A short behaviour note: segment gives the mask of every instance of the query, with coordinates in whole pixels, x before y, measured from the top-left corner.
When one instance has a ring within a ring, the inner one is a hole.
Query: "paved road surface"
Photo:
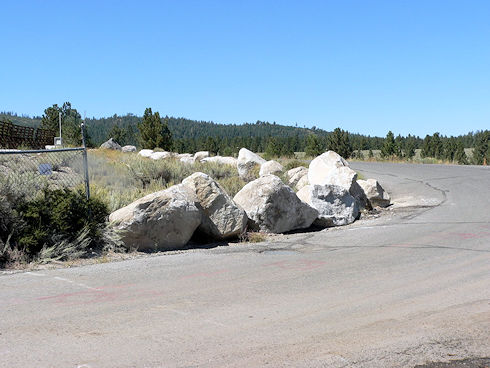
[[[0,276],[0,367],[301,367],[409,367],[430,362],[490,357],[490,171],[488,167],[419,166],[404,164],[356,163],[352,167],[370,177],[376,177],[392,193],[397,205],[385,215],[361,221],[345,228],[281,236],[269,244],[241,245],[155,256],[129,261],[67,269],[37,271]]]

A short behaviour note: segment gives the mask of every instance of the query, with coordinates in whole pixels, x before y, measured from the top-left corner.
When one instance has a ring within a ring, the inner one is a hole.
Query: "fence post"
[[[89,177],[88,170],[87,152],[84,132],[85,126],[84,122],[82,122],[81,125],[81,132],[83,151],[83,160],[84,166],[85,180],[86,194],[87,202],[90,198]]]

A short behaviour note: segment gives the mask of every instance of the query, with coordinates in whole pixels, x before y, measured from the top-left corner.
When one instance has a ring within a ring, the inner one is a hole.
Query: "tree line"
[[[192,153],[203,150],[226,156],[237,155],[240,148],[245,147],[255,152],[261,152],[270,157],[284,156],[293,157],[295,152],[305,152],[307,156],[315,156],[330,148],[347,158],[365,158],[366,152],[369,157],[374,157],[373,151],[380,150],[382,158],[411,159],[415,156],[415,150],[420,149],[421,158],[428,157],[463,164],[486,164],[490,162],[489,142],[490,134],[489,130],[473,132],[456,137],[448,137],[437,133],[421,138],[417,136],[395,136],[391,131],[383,138],[350,133],[339,127],[330,132],[323,129],[281,125],[264,121],[241,124],[223,124],[164,116],[148,107],[141,118],[132,114],[121,116],[116,114],[111,117],[86,119],[87,135],[86,139],[89,146],[98,146],[111,137],[121,145],[134,145],[141,148],[159,148],[184,153]],[[45,109],[42,117],[30,117],[9,112],[0,113],[0,119],[6,119],[18,124],[36,126],[57,131],[59,115],[61,114],[63,130],[63,138],[66,145],[77,145],[80,141],[80,130],[81,116],[69,101],[60,106],[55,104]],[[474,148],[472,158],[466,157],[465,148]]]

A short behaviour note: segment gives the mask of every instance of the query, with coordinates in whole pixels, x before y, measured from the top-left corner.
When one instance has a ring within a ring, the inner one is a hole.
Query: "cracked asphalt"
[[[352,167],[369,178],[377,178],[390,193],[395,203],[392,207],[345,227],[276,236],[264,243],[242,244],[159,254],[133,260],[71,268],[34,271],[0,275],[0,367],[380,367],[487,367],[490,352],[490,167],[372,163],[352,163]]]

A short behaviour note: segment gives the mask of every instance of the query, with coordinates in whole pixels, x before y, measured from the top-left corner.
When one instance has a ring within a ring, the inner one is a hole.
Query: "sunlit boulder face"
[[[354,222],[359,215],[359,201],[351,195],[345,188],[335,185],[328,184],[326,185],[307,185],[297,192],[297,195],[300,199],[314,208],[318,211],[318,216],[315,222],[315,225],[326,227],[346,225]]]
[[[344,188],[353,196],[357,198],[362,208],[369,208],[371,207],[362,189],[357,182],[357,173],[349,167],[349,163],[334,151],[328,151],[312,160],[309,166],[308,179],[310,185],[336,185]]]
[[[247,184],[235,195],[234,200],[240,207],[244,209],[249,219],[249,226],[253,229],[273,233],[281,233],[310,227],[313,222],[318,216],[318,212],[308,204],[301,201],[290,187],[286,186],[277,176],[271,175],[265,175]]]
[[[247,182],[254,180],[259,176],[260,166],[266,162],[264,159],[246,148],[242,148],[239,152],[237,164],[238,173],[241,179]]]
[[[186,186],[179,184],[162,191],[156,192],[139,199],[128,205],[112,213],[109,218],[112,226],[121,232],[121,239],[128,249],[137,249],[145,251],[152,250],[171,250],[178,249],[186,245],[195,231],[201,223],[202,215],[196,195]]]
[[[361,187],[372,206],[386,207],[390,205],[391,199],[389,195],[380,185],[377,180],[373,179],[369,179],[367,180],[359,180],[357,181],[360,186]]]
[[[284,167],[279,163],[277,161],[271,160],[262,164],[260,168],[259,175],[260,176],[268,175],[270,174],[274,175],[278,175],[282,173],[284,171]]]
[[[195,194],[203,212],[202,222],[198,229],[210,237],[216,239],[223,239],[236,237],[241,234],[245,230],[247,223],[247,217],[245,211],[235,204],[233,200],[218,183],[206,174],[200,172],[196,172],[182,181],[182,184],[188,188]]]

